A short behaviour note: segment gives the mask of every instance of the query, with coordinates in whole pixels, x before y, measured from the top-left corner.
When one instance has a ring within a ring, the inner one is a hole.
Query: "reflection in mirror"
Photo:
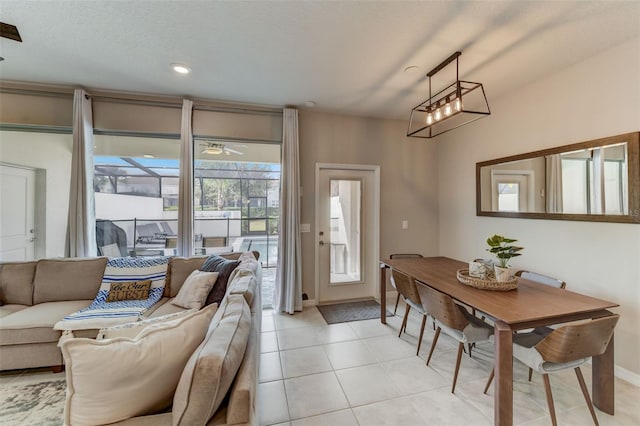
[[[477,188],[477,215],[494,216],[606,221],[640,223],[640,192],[639,147],[638,132],[601,139],[479,163],[476,168]]]

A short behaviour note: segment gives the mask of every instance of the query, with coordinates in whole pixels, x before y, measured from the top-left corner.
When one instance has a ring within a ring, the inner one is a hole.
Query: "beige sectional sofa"
[[[136,417],[116,423],[126,425],[190,424],[215,425],[257,424],[256,409],[261,311],[261,290],[262,272],[259,263],[251,253],[233,253],[223,257],[239,259],[241,264],[230,274],[226,293],[218,309],[245,311],[216,324],[212,321],[209,332],[186,366],[188,381],[181,380],[173,400],[173,412]],[[53,330],[53,325],[65,316],[89,305],[97,293],[107,261],[106,257],[85,259],[43,259],[36,262],[0,263],[0,370],[7,370],[62,365],[63,361],[58,342],[61,332]],[[155,317],[177,312],[182,309],[170,303],[192,271],[200,269],[207,256],[186,258],[172,257],[169,262],[165,289],[162,300],[146,312],[144,316]],[[230,391],[225,395],[220,395],[217,386],[210,385],[218,377],[230,381]],[[241,357],[239,369],[230,372],[225,369],[234,357]],[[97,330],[74,332],[75,337],[95,337]],[[234,346],[245,349],[243,353],[225,354],[224,351],[233,351]],[[238,336],[245,336],[243,344],[229,343]],[[214,412],[210,412],[213,406],[217,407]],[[240,308],[239,301],[245,306]]]

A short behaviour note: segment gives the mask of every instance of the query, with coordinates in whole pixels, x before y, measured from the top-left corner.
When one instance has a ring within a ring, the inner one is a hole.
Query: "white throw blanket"
[[[137,321],[142,314],[161,299],[164,289],[168,263],[168,257],[125,257],[110,259],[107,264],[100,289],[94,301],[87,307],[69,315],[54,325],[55,330],[69,330],[98,329],[124,323]],[[106,302],[112,283],[133,282],[151,280],[151,285],[148,298],[143,300],[132,300],[112,302]]]

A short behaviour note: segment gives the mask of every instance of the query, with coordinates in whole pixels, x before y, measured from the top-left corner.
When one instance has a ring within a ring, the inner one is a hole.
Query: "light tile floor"
[[[328,425],[332,426],[421,425],[493,425],[493,388],[485,396],[482,392],[493,363],[493,346],[489,343],[478,345],[471,357],[463,356],[455,394],[450,393],[457,346],[455,341],[442,334],[429,366],[425,362],[434,334],[429,320],[419,355],[416,351],[420,317],[411,315],[406,334],[397,337],[402,317],[399,306],[399,316],[389,317],[387,326],[373,320],[327,325],[317,308],[308,308],[294,315],[278,314],[270,310],[263,310],[260,364],[259,412],[261,425],[296,426]],[[541,377],[536,375],[530,384],[527,380],[527,369],[516,361],[514,368],[514,424],[530,426],[549,425],[550,421]],[[572,370],[552,375],[551,383],[559,425],[589,425],[593,423]],[[640,425],[640,388],[616,379],[616,416],[596,411],[601,425]],[[587,365],[582,368],[590,390],[591,368]]]

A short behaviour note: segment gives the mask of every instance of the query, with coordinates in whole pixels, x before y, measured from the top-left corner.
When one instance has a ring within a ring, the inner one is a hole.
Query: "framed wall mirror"
[[[625,134],[476,163],[476,209],[479,216],[629,223],[640,223],[640,132]]]

